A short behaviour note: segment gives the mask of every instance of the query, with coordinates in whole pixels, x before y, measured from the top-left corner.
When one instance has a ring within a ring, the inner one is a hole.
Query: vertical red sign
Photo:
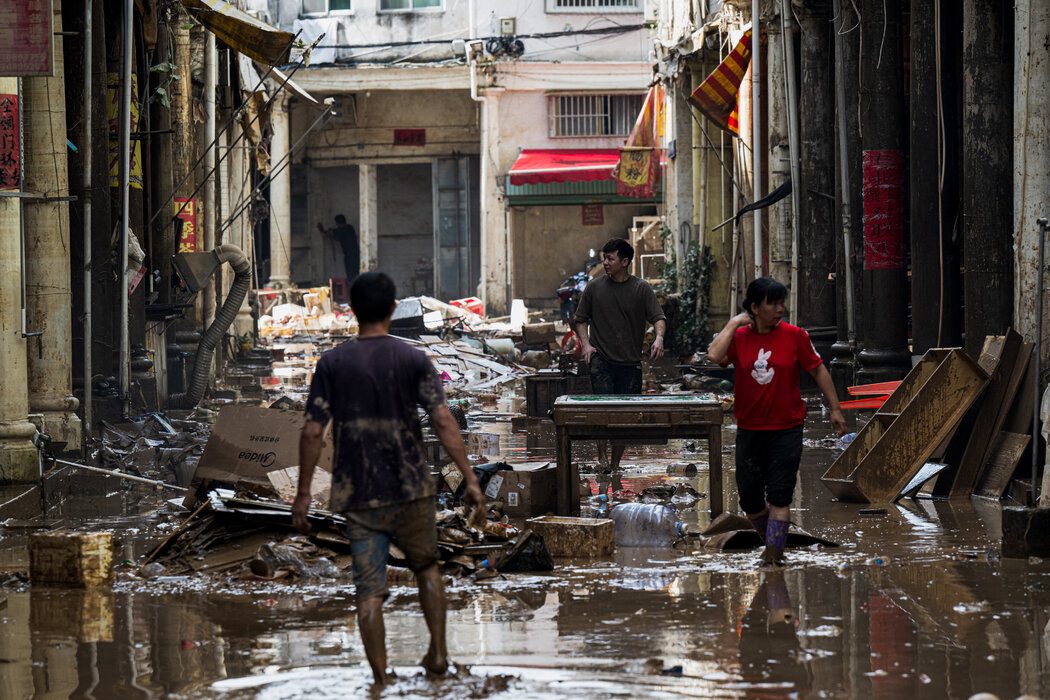
[[[196,201],[190,198],[180,197],[174,197],[176,216],[182,223],[181,231],[177,248],[177,253],[196,252],[197,212]]]
[[[14,94],[0,94],[0,190],[20,190],[21,176],[18,96]]]
[[[905,266],[903,234],[903,158],[900,150],[869,150],[863,152],[864,252],[864,270],[889,269],[898,269]]]
[[[52,0],[4,0],[0,5],[0,76],[51,76],[53,72],[53,25]]]

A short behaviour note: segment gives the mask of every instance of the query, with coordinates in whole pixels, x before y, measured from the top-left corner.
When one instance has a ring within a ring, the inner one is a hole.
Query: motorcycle
[[[560,317],[571,329],[574,316],[581,296],[585,287],[600,268],[602,263],[601,258],[596,257],[595,249],[591,248],[588,252],[589,259],[584,263],[582,270],[571,275],[563,281],[556,291],[560,302]]]

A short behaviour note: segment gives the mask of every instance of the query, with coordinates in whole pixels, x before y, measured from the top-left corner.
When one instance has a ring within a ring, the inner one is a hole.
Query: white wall
[[[281,28],[293,32],[302,30],[301,38],[309,44],[321,35],[326,35],[314,50],[311,65],[336,63],[386,63],[391,61],[428,62],[454,59],[451,42],[454,38],[489,37],[500,35],[500,17],[515,17],[517,35],[521,35],[641,24],[643,17],[640,0],[638,9],[603,8],[600,12],[555,8],[555,0],[477,0],[472,29],[468,0],[445,0],[441,9],[423,9],[412,11],[378,12],[379,0],[354,0],[352,12],[332,14],[326,17],[300,17],[298,0],[249,0],[248,7]],[[526,50],[519,60],[530,62],[646,60],[650,52],[648,31],[641,29],[625,33],[522,39]],[[440,43],[393,47],[362,46],[394,42],[436,41]]]

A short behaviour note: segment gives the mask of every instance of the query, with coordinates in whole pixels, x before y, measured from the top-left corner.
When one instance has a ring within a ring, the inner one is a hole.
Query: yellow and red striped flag
[[[752,32],[749,28],[734,49],[689,97],[690,103],[721,128],[735,135],[739,135],[739,127],[737,111],[737,94],[750,60]]]
[[[664,88],[659,85],[653,85],[649,90],[633,129],[620,153],[620,160],[614,171],[618,194],[628,197],[646,199],[650,198],[658,188],[661,172],[661,165],[658,151],[662,140],[664,120]]]

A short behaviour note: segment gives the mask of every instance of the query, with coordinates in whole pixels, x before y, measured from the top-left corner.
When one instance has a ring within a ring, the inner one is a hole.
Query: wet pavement
[[[842,546],[789,551],[788,567],[762,571],[757,552],[708,552],[696,541],[665,549],[620,548],[610,560],[559,560],[549,575],[510,574],[483,582],[461,579],[449,583],[449,650],[460,671],[454,678],[428,682],[417,665],[428,638],[415,588],[395,586],[385,608],[388,652],[399,679],[383,689],[373,689],[353,614],[353,586],[349,581],[244,583],[185,576],[144,580],[120,573],[112,588],[85,591],[33,586],[10,579],[0,587],[0,698],[385,698],[802,697],[967,698],[981,691],[1005,698],[1050,696],[1050,562],[999,559],[999,504],[979,499],[943,502],[907,500],[877,516],[860,515],[860,505],[835,503],[818,479],[839,451],[811,446],[805,453],[792,519],[800,528]],[[71,498],[54,514],[67,526],[114,529],[127,568],[183,517],[155,507],[163,499],[146,486],[117,486],[112,478],[83,476]],[[704,444],[694,453],[680,440],[667,445],[629,448],[619,477],[583,474],[592,483],[584,514],[600,492],[630,496],[655,483],[687,483],[702,493],[708,492]],[[501,460],[554,460],[554,430],[488,414],[472,417],[472,429],[499,434]],[[0,529],[0,570],[25,567],[27,527]],[[725,427],[727,510],[737,511],[732,469],[734,429]],[[706,498],[679,515],[695,531],[709,523]],[[808,444],[821,446],[831,429],[817,412],[809,417]],[[670,462],[692,462],[701,469],[696,477],[667,476]],[[577,460],[593,464],[593,447],[575,447]]]

